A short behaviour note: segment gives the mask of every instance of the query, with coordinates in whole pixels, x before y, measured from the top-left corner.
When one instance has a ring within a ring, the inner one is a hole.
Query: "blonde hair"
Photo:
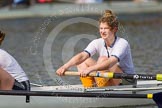
[[[99,20],[99,23],[107,23],[108,26],[112,29],[114,29],[116,26],[118,29],[118,23],[119,23],[117,19],[117,17],[114,13],[113,14],[111,10],[105,10],[104,14],[103,15]]]

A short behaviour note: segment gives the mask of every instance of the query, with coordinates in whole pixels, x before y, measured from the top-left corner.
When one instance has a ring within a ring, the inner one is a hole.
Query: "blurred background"
[[[159,2],[162,0],[0,0],[0,7],[3,7],[9,5],[13,8],[23,8],[27,7],[40,3],[40,4],[55,3],[79,3],[83,4],[90,3],[97,3],[110,2],[108,3],[113,2],[120,2],[118,1],[127,2],[132,2],[132,1],[137,3],[148,2]]]
[[[57,85],[55,71],[58,67],[62,65],[74,55],[82,51],[88,44],[91,40],[100,37],[98,30],[98,20],[101,16],[102,12],[107,9],[111,9],[118,16],[120,23],[119,30],[117,35],[124,38],[128,40],[131,46],[132,55],[135,67],[136,72],[139,73],[151,74],[162,73],[162,41],[161,43],[162,35],[162,0],[0,0],[0,29],[6,33],[6,39],[0,48],[4,49],[14,56],[27,74],[29,78],[32,83],[37,83],[43,85]],[[79,77],[74,77],[60,77],[63,81],[69,84],[80,84]],[[154,106],[146,106],[146,108],[150,108],[154,108]],[[55,77],[51,77],[51,71],[54,76]],[[76,70],[76,68],[72,68],[71,70]],[[143,105],[139,108],[145,108]],[[52,69],[48,68],[52,65]],[[134,108],[138,107],[131,107]]]

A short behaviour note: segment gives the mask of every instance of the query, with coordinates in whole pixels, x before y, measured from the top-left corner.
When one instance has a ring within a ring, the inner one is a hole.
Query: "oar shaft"
[[[112,78],[119,79],[132,79],[147,80],[155,80],[162,81],[162,74],[151,75],[143,74],[131,74],[121,73],[117,73],[102,71],[98,71],[96,72],[92,72],[87,76],[98,77]],[[66,75],[72,75],[76,76],[80,75],[79,72],[70,71],[66,71],[65,74]]]
[[[119,78],[128,79],[136,79],[149,80],[157,80],[156,75],[152,75],[140,74],[132,74],[118,73],[113,73],[113,78],[121,79]]]
[[[2,91],[1,89],[0,94],[1,95],[8,95],[23,96],[27,96],[25,95],[32,96],[46,96],[61,97],[90,97],[105,98],[146,98],[151,99],[153,98],[153,94],[123,94],[107,93],[88,93],[84,92],[86,93],[80,92],[51,92],[35,91]]]

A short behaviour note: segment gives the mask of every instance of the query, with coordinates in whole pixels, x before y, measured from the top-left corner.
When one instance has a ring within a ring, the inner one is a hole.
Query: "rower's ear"
[[[0,33],[0,46],[3,41],[5,37],[5,32],[4,34],[1,30]]]
[[[114,32],[116,33],[118,31],[118,27],[114,27]]]

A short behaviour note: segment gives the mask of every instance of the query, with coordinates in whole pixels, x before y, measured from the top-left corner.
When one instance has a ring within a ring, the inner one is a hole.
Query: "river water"
[[[58,77],[54,73],[56,69],[68,60],[74,55],[83,50],[90,41],[96,38],[99,38],[98,27],[97,29],[98,24],[97,22],[100,16],[73,16],[59,17],[55,16],[42,18],[32,18],[10,19],[6,19],[0,20],[0,29],[6,32],[6,38],[4,42],[1,47],[7,51],[14,56],[21,65],[29,77],[32,83],[37,83],[43,85],[59,85],[59,83],[55,81]],[[124,38],[128,40],[131,46],[132,50],[132,54],[136,72],[141,73],[151,74],[162,73],[162,41],[161,43],[162,35],[162,13],[150,13],[148,14],[119,14],[118,17],[120,22],[120,26],[117,35]],[[71,84],[76,84],[80,83],[79,77],[74,77],[64,77],[60,78],[66,83]],[[150,106],[137,106],[131,108],[155,108],[155,106],[148,105]],[[76,70],[75,67],[70,70]]]

